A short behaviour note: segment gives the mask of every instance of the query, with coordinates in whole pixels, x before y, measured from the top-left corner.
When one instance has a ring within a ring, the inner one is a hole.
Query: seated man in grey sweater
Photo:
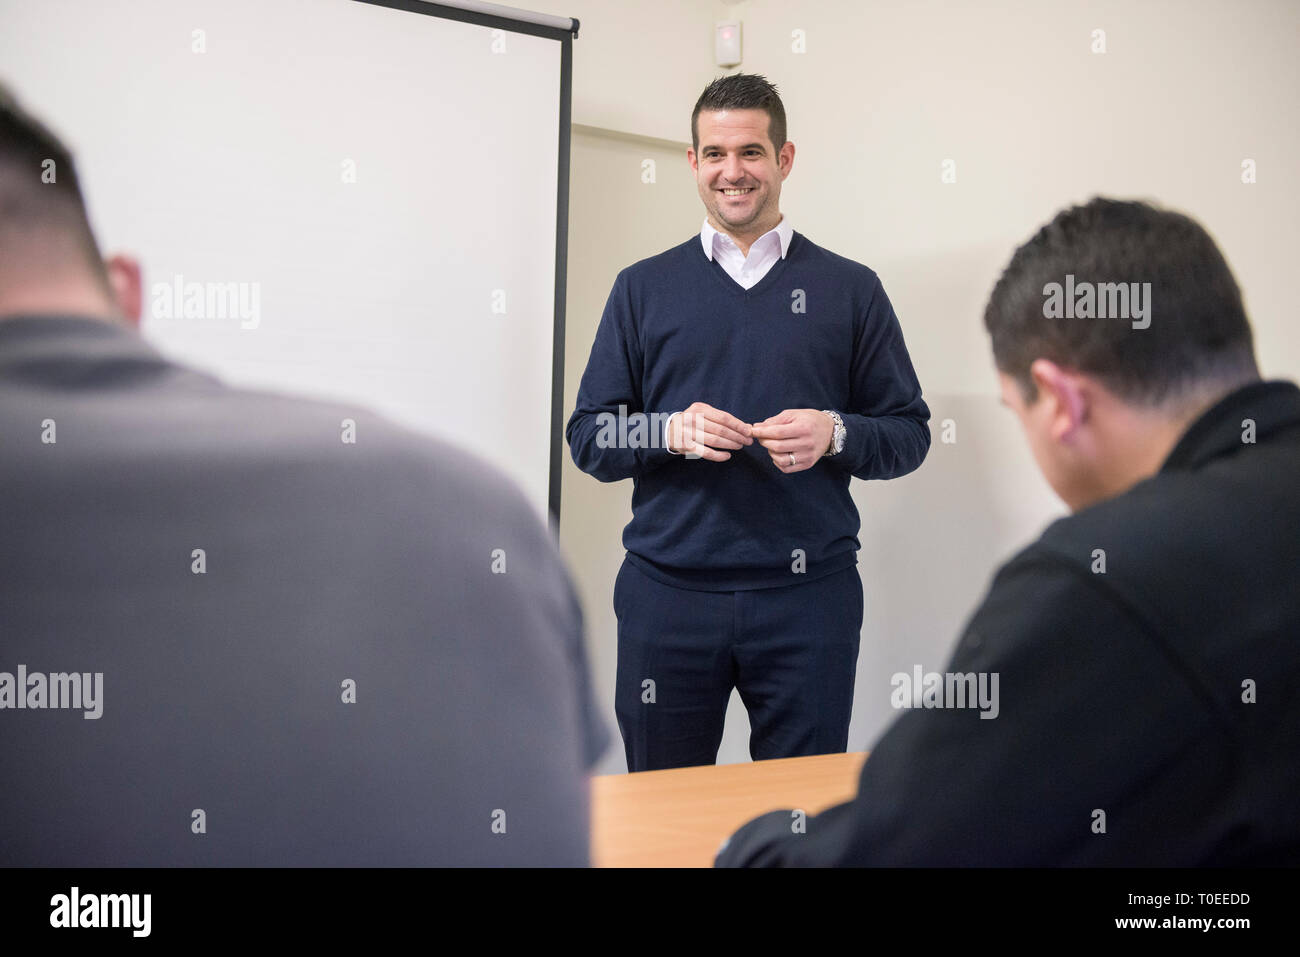
[[[487,463],[448,444],[417,436],[355,407],[238,390],[160,357],[133,329],[141,310],[140,267],[126,258],[100,259],[69,154],[56,139],[0,89],[0,599],[0,734],[5,756],[0,802],[0,865],[587,865],[589,770],[608,741],[588,684],[580,609],[551,535],[514,484]]]
[[[1240,291],[1212,238],[1189,217],[1143,204],[1098,199],[1062,212],[1017,250],[993,292],[985,313],[1004,403],[1015,412],[1045,478],[1072,510],[1001,568],[957,644],[946,673],[915,687],[901,715],[870,751],[855,799],[807,820],[779,810],[746,824],[720,854],[720,865],[1068,865],[1151,866],[1295,864],[1300,861],[1300,751],[1300,587],[1300,390],[1291,381],[1260,381]]]

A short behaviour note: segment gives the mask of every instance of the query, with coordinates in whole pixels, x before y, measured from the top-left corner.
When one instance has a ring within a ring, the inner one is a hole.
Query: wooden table
[[[865,751],[716,766],[706,766],[595,777],[592,781],[592,863],[602,867],[709,867],[721,842],[749,819],[771,810],[797,807],[811,815],[855,796]]]

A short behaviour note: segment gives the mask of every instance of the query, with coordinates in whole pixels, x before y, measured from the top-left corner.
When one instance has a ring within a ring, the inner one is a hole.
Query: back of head
[[[37,119],[26,112],[4,85],[0,83],[0,304],[9,290],[18,283],[53,282],[74,278],[97,285],[104,293],[109,294],[107,275],[88,219],[73,157],[58,137]]]
[[[1124,401],[1141,407],[1177,407],[1190,397],[1223,391],[1258,377],[1251,333],[1239,289],[1224,259],[1209,234],[1190,217],[1145,203],[1096,198],[1085,205],[1063,210],[1016,251],[992,292],[984,317],[998,370],[1014,379],[1027,401],[1036,396],[1029,365],[1039,357],[1095,378]]]

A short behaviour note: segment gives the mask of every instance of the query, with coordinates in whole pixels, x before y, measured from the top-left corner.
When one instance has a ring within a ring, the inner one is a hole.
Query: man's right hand
[[[736,449],[752,444],[751,426],[728,413],[701,402],[695,402],[673,418],[669,431],[668,448],[674,452],[692,454],[714,461],[727,461],[731,456],[725,449]]]

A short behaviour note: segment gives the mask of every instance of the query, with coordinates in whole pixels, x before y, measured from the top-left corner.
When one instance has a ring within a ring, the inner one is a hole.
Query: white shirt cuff
[[[673,417],[680,414],[680,412],[671,413],[665,423],[664,436],[664,447],[670,451],[673,455],[683,455],[685,453],[671,450],[669,439],[671,434],[671,425]]]

